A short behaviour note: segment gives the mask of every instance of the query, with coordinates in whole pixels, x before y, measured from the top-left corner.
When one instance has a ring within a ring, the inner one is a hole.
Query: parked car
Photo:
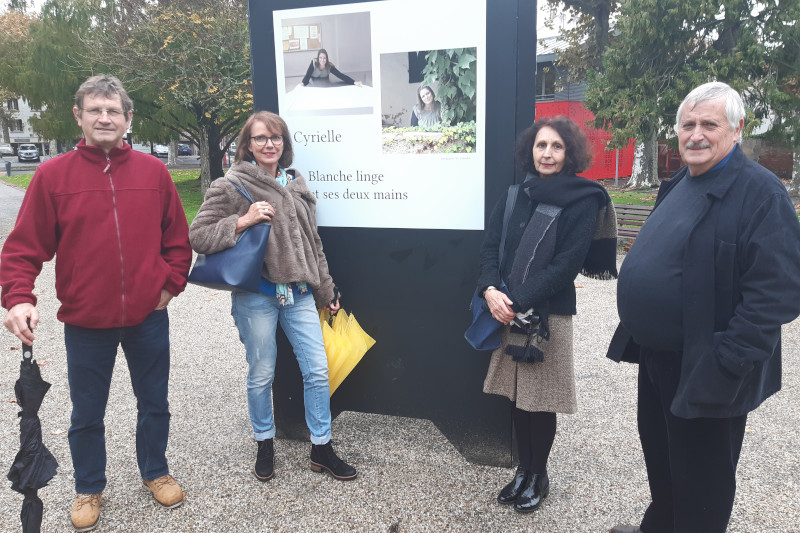
[[[179,156],[192,155],[191,147],[189,145],[185,144],[179,144],[178,147],[178,154]]]
[[[1,145],[0,143],[0,156],[13,156],[14,152],[13,148],[10,144],[6,143],[2,143]]]
[[[164,158],[168,157],[169,151],[167,146],[165,145],[155,145],[154,150],[153,150],[155,155],[160,158]]]
[[[19,146],[17,155],[18,159],[18,162],[29,161],[40,161],[40,155],[38,150],[36,146],[32,144],[23,144]]]
[[[132,150],[137,151],[142,153],[151,154],[151,150],[149,145],[145,144],[137,143],[133,143],[131,144]]]

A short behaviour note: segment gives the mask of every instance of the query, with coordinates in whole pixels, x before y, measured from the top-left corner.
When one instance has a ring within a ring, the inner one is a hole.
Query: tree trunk
[[[211,172],[208,136],[208,132],[205,126],[201,125],[198,132],[199,140],[198,146],[199,150],[200,164],[201,172],[200,177],[202,193],[204,196],[212,181]]]
[[[201,190],[204,195],[213,180],[223,176],[224,172],[222,161],[223,152],[220,146],[222,138],[219,126],[213,123],[201,122],[200,129],[199,143],[201,166]]]
[[[627,184],[628,188],[647,188],[658,185],[657,148],[658,147],[655,130],[651,134],[643,135],[644,139],[637,139],[635,148],[634,159],[632,174]]]
[[[220,147],[220,137],[215,137],[215,139],[209,139],[209,148],[210,172],[213,179],[224,176],[225,172],[223,165],[223,156],[224,154]]]
[[[800,143],[794,142],[793,159],[792,178],[788,188],[789,195],[794,198],[800,197]]]
[[[170,167],[177,165],[178,161],[177,157],[178,151],[178,140],[171,140],[168,146],[169,147],[167,165]]]
[[[608,45],[608,38],[610,19],[610,13],[609,4],[600,3],[595,14],[595,38],[598,58],[603,56],[602,55]]]

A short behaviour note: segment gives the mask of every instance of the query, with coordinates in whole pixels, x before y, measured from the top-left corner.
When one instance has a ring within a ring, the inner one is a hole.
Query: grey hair
[[[126,120],[127,121],[129,112],[133,110],[133,103],[131,99],[128,95],[119,79],[114,76],[105,74],[101,74],[90,77],[82,83],[75,95],[75,105],[79,111],[83,109],[83,101],[85,96],[90,95],[98,95],[109,98],[119,94]]]
[[[710,82],[699,86],[692,90],[684,99],[677,110],[675,128],[676,133],[679,132],[681,117],[684,106],[688,104],[692,107],[703,101],[725,98],[725,103],[726,117],[732,132],[736,130],[741,122],[745,117],[745,109],[743,101],[739,93],[728,85],[722,82]],[[737,142],[741,141],[741,131],[740,133]]]

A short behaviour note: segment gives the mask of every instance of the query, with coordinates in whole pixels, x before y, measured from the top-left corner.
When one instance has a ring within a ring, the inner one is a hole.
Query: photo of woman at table
[[[331,73],[345,83],[343,84],[351,85],[362,86],[362,82],[356,81],[352,78],[340,72],[328,59],[328,52],[324,49],[320,49],[317,54],[317,58],[311,61],[302,82],[302,86],[307,86],[313,80],[322,80],[329,81]]]

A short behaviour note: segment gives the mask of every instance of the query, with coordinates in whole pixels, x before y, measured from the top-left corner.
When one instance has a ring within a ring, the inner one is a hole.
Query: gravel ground
[[[135,406],[124,356],[118,359],[106,418],[109,480],[104,496],[99,532],[252,532],[256,531],[377,532],[601,532],[618,523],[637,523],[649,501],[646,476],[635,424],[636,367],[611,363],[602,356],[616,324],[615,283],[578,278],[578,312],[576,323],[576,371],[580,409],[577,415],[560,417],[559,430],[549,466],[552,493],[533,515],[521,515],[495,502],[496,492],[513,476],[513,469],[469,464],[429,421],[351,412],[342,413],[334,422],[334,440],[339,453],[360,470],[357,480],[342,483],[308,469],[308,443],[276,439],[276,478],[261,484],[250,473],[255,451],[247,415],[244,383],[246,366],[229,311],[229,295],[193,286],[170,304],[173,357],[170,394],[172,421],[168,458],[174,475],[188,491],[187,505],[171,511],[161,509],[141,486],[134,455]],[[750,416],[738,474],[738,490],[729,532],[800,532],[800,377],[798,373],[800,319],[784,328],[784,388]],[[62,325],[57,322],[53,264],[46,265],[37,285],[42,316],[34,352],[45,378],[54,385],[42,405],[45,442],[61,463],[58,476],[40,494],[45,504],[43,532],[70,532],[69,514],[74,496],[68,440],[69,404]],[[19,444],[13,391],[20,355],[17,340],[4,330],[0,335],[0,461],[9,467]],[[0,532],[19,532],[18,512],[23,498],[6,486],[0,493]]]

